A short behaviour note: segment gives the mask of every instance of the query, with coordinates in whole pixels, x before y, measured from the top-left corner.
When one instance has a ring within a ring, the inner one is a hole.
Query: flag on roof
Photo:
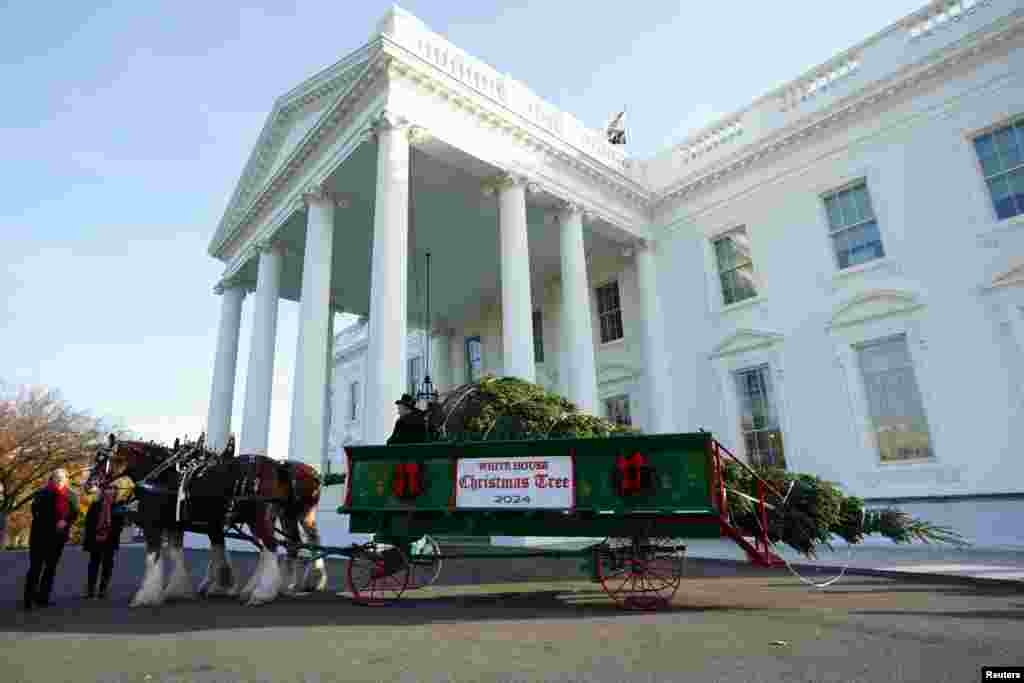
[[[626,114],[625,108],[620,112],[612,117],[606,128],[606,135],[609,142],[614,145],[622,145],[626,144],[625,118]]]

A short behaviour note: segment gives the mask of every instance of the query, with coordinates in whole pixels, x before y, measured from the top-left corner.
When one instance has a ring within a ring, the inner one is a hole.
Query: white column
[[[334,326],[335,318],[333,306],[330,306],[328,316],[327,350],[326,367],[326,380],[324,386],[324,395],[323,442],[321,462],[322,471],[326,471],[326,464],[330,454],[330,437],[333,419],[334,408],[333,404],[334,352]]]
[[[435,329],[431,336],[430,347],[431,366],[430,371],[432,381],[439,392],[448,390],[452,388],[452,381],[450,369],[450,330],[442,325],[441,329]]]
[[[212,448],[219,450],[225,447],[229,432],[233,405],[242,305],[246,290],[239,286],[225,288],[221,285],[216,285],[214,292],[222,296],[221,313],[210,398],[208,410],[206,443]]]
[[[647,398],[649,421],[648,429],[653,433],[671,433],[675,428],[674,401],[664,334],[664,320],[657,280],[657,269],[653,244],[637,247],[635,256],[643,319],[642,347],[647,383]]]
[[[564,386],[567,390],[567,398],[583,412],[597,415],[597,389],[594,338],[591,315],[589,286],[582,228],[582,212],[580,207],[569,204],[559,213],[561,256],[561,319],[560,323],[562,344],[560,358],[565,364],[560,373],[565,372]]]
[[[290,429],[289,458],[319,467],[324,450],[323,446],[327,371],[327,345],[329,328],[335,201],[322,187],[309,189],[304,195],[307,207],[306,245],[303,259],[298,339],[293,387],[292,412]]]
[[[255,298],[253,324],[243,412],[242,431],[237,453],[267,455],[269,434],[280,287],[283,258],[283,249],[279,244],[265,243],[260,246],[258,282]]]
[[[379,121],[375,129],[378,147],[377,174],[371,271],[371,285],[368,346],[366,360],[366,379],[364,415],[364,440],[366,444],[384,444],[391,435],[397,415],[395,402],[405,391],[407,308],[408,214],[409,198],[409,141],[405,127],[385,115]]]
[[[530,382],[536,381],[532,323],[532,305],[525,196],[525,180],[508,176],[498,187],[501,271],[503,363],[503,374]]]

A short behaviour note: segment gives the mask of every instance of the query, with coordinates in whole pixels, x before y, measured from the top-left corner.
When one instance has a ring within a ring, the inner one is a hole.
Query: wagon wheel
[[[618,604],[628,609],[652,610],[668,605],[681,584],[684,564],[684,554],[674,539],[659,538],[651,539],[636,537],[631,538],[611,538],[595,550],[595,561],[598,579],[607,594]]]
[[[422,588],[432,585],[436,580],[441,570],[442,564],[440,546],[434,538],[425,535],[419,540],[411,545],[410,554],[411,575],[409,581],[408,589]]]
[[[410,565],[401,549],[393,545],[387,544],[370,543],[356,549],[350,559],[348,569],[348,586],[355,602],[373,606],[387,604],[399,599],[408,586],[410,577]]]

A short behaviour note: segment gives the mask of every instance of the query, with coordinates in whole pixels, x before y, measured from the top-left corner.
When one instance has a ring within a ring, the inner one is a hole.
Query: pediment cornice
[[[726,337],[714,347],[710,355],[711,359],[718,359],[761,348],[767,347],[781,343],[784,338],[781,334],[768,331],[745,328],[740,328]]]
[[[870,320],[902,314],[908,314],[925,306],[918,294],[907,290],[887,289],[874,289],[856,295],[842,302],[834,308],[827,327],[833,329],[863,323]]]
[[[379,40],[362,47],[334,65],[318,73],[278,99],[266,121],[211,243],[209,253],[216,257],[220,250],[246,221],[260,195],[277,176],[288,175],[295,170],[295,157],[304,159],[310,144],[316,142],[339,122],[344,109],[337,106],[351,94],[361,94],[360,84],[367,85],[374,80],[380,69],[375,69],[374,61],[380,54]],[[299,113],[307,108],[334,99],[333,103],[323,105],[323,110],[315,123],[284,159],[278,161],[285,138]]]

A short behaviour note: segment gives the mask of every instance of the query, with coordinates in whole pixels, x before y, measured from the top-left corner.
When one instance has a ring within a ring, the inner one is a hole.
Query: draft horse
[[[272,602],[280,593],[326,589],[326,576],[323,559],[300,573],[299,542],[320,545],[316,517],[322,486],[317,470],[303,463],[291,462],[282,463],[265,456],[248,456],[256,461],[253,465],[231,458],[214,457],[201,473],[186,480],[189,503],[185,517],[179,520],[178,495],[182,474],[169,461],[176,452],[157,444],[131,440],[117,441],[111,434],[108,447],[99,449],[84,487],[89,493],[127,476],[135,485],[135,497],[138,502],[136,522],[144,532],[146,553],[143,583],[131,602],[131,606],[156,605],[172,599],[190,599],[196,597],[184,560],[183,541],[185,532],[206,534],[211,546],[207,575],[199,587],[198,594],[239,596],[248,606]],[[226,552],[225,529],[229,524],[248,527],[261,556],[251,578],[241,591]],[[288,554],[283,572],[276,552],[282,544],[275,535],[275,522],[282,523]],[[255,478],[257,495],[236,497],[240,481],[251,474]],[[170,580],[163,585],[164,537],[168,541],[165,554],[172,564]]]

